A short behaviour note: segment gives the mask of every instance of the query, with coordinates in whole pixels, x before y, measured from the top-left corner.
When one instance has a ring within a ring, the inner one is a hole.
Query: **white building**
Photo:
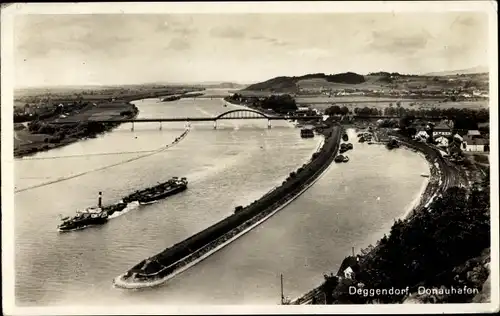
[[[489,142],[487,139],[481,138],[473,138],[469,136],[465,136],[463,141],[462,146],[463,151],[472,152],[489,152]]]
[[[477,130],[468,130],[467,136],[471,137],[472,138],[480,137],[481,135],[481,133]]]
[[[437,142],[437,146],[439,147],[443,147],[444,148],[448,147],[449,143],[448,139],[447,138],[443,136],[440,136],[434,140]]]
[[[425,141],[429,138],[429,134],[428,133],[424,131],[422,131],[418,132],[415,136],[415,139],[418,141]]]
[[[462,143],[463,141],[463,136],[462,138],[459,134],[455,134],[453,137],[458,140]]]
[[[305,112],[309,111],[309,107],[298,107],[296,111],[297,112]]]
[[[353,279],[354,275],[354,272],[351,267],[349,267],[344,270],[344,277],[348,279]]]

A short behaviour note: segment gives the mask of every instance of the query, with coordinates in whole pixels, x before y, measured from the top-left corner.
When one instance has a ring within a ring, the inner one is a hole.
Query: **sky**
[[[154,14],[32,15],[17,15],[14,21],[15,85],[19,87],[63,85],[102,85],[148,83],[166,83],[225,82],[252,83],[280,76],[313,73],[337,73],[349,71],[365,74],[380,71],[420,74],[439,71],[448,71],[488,65],[488,16],[483,13],[464,12],[448,13],[386,13],[228,14]]]

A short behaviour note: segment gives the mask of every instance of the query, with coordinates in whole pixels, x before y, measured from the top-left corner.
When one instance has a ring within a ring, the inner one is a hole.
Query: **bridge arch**
[[[268,119],[271,117],[262,112],[250,109],[237,109],[235,110],[231,110],[223,113],[214,118],[216,119],[214,120],[218,120],[225,117],[230,118],[247,118],[260,117]],[[247,115],[244,114],[247,113]],[[240,115],[237,114],[242,114]]]

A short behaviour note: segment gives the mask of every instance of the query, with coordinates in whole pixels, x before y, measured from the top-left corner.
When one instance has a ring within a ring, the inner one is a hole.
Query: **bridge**
[[[144,123],[159,122],[161,130],[161,122],[205,122],[210,121],[214,122],[214,129],[217,129],[217,121],[222,120],[234,120],[263,119],[268,120],[268,128],[271,128],[271,120],[316,120],[324,118],[320,115],[308,115],[304,116],[296,115],[278,115],[266,113],[252,109],[237,109],[228,111],[212,117],[181,117],[159,118],[141,118],[123,119],[119,118],[115,119],[105,119],[103,120],[90,118],[88,121],[102,123],[132,123],[132,131],[134,128],[134,123]],[[396,116],[372,115],[357,114],[353,115],[347,115],[342,118],[355,119],[399,119],[400,117]],[[68,118],[49,122],[52,124],[75,124],[80,122]],[[415,119],[426,119],[428,120],[443,119],[443,117],[415,117]]]
[[[251,109],[237,109],[225,112],[213,117],[182,117],[160,118],[145,118],[123,119],[108,119],[102,120],[89,118],[88,122],[109,123],[132,123],[132,131],[134,127],[134,123],[144,123],[159,122],[160,124],[163,122],[201,122],[214,121],[214,129],[217,129],[217,120],[234,120],[263,119],[268,120],[268,128],[271,128],[271,120],[316,120],[321,119],[324,117],[319,115],[309,116],[287,115],[273,115]],[[81,122],[69,119],[54,120],[51,124],[75,124]]]

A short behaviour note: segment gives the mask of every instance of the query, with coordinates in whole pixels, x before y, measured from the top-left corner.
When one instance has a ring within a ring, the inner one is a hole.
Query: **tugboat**
[[[344,141],[348,141],[348,136],[345,132],[342,136],[342,140]]]
[[[173,178],[163,183],[161,183],[153,187],[138,191],[123,198],[123,202],[128,203],[133,201],[137,201],[141,204],[147,204],[180,192],[186,190],[188,182],[186,178],[184,177],[180,179],[177,177],[173,177]]]
[[[62,232],[70,231],[84,228],[90,226],[94,225],[98,225],[106,223],[108,219],[108,214],[100,208],[89,208],[83,211],[77,211],[77,213],[74,217],[70,218],[67,217],[63,218],[63,222],[58,226],[59,231]]]
[[[351,143],[347,143],[347,148],[348,150],[352,150],[353,148],[353,144]]]
[[[77,213],[73,218],[67,217],[62,218],[62,223],[58,227],[58,231],[63,232],[70,231],[84,228],[90,226],[103,224],[107,222],[109,216],[116,212],[119,212],[126,208],[127,203],[119,202],[119,203],[103,207],[102,206],[102,192],[99,192],[98,206],[88,208],[83,211],[77,211]]]
[[[343,161],[341,162],[345,163],[349,161],[349,159],[347,155],[345,155]]]

